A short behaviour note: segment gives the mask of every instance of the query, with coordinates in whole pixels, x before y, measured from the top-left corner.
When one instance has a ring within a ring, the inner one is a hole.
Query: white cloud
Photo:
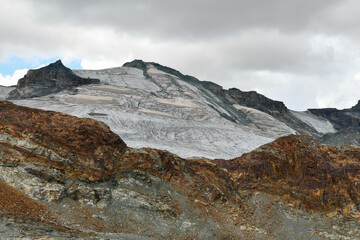
[[[359,4],[352,0],[337,1],[331,0],[305,1],[301,0],[287,1],[278,0],[268,1],[246,0],[242,1],[230,0],[225,4],[216,0],[183,1],[135,0],[131,1],[109,0],[102,2],[91,0],[55,0],[51,1],[37,0],[0,0],[0,61],[8,56],[51,58],[58,56],[65,60],[82,59],[81,66],[86,69],[95,69],[121,66],[124,62],[136,59],[158,62],[200,79],[212,81],[227,87],[236,87],[243,90],[259,89],[264,94],[274,99],[284,101],[288,107],[301,110],[314,107],[347,107],[356,99],[360,99],[360,94],[352,89],[358,86],[354,77],[360,68],[360,40],[359,15],[356,11]],[[12,81],[13,76],[1,76],[1,84]]]
[[[5,86],[7,86],[16,85],[19,79],[23,77],[27,73],[28,69],[22,69],[20,70],[16,70],[13,74],[12,76],[8,75],[4,76],[0,74],[0,85]]]
[[[81,63],[81,67],[84,69],[88,69],[93,70],[109,68],[116,67],[120,66],[121,63],[114,61],[103,59],[96,60],[88,59],[82,59]]]

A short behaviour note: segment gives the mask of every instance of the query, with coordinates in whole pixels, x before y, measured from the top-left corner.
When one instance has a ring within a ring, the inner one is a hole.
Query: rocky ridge
[[[161,239],[165,238],[184,239],[319,239],[327,238],[342,239],[356,239],[360,237],[359,191],[360,181],[360,149],[352,147],[337,148],[321,144],[305,136],[292,135],[280,138],[249,153],[229,161],[202,159],[185,160],[169,152],[149,148],[137,149],[130,148],[104,124],[90,119],[82,119],[59,113],[23,107],[4,101],[0,101],[0,196],[20,196],[20,203],[10,206],[5,198],[0,203],[0,211],[3,216],[0,229],[6,229],[11,225],[11,231],[0,231],[1,238],[31,237],[85,238],[132,239]],[[37,222],[36,227],[31,221]]]

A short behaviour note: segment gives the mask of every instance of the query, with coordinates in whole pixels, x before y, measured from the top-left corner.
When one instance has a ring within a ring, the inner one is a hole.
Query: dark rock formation
[[[357,104],[351,108],[351,111],[358,112],[360,112],[360,99]]]
[[[130,62],[127,62],[123,64],[123,67],[131,67],[140,69],[144,71],[148,70],[147,69],[147,64],[143,61],[139,59],[137,59]]]
[[[336,239],[360,238],[360,187],[360,148],[339,148],[327,146],[306,137],[293,135],[281,138],[254,151],[232,160],[209,160],[205,159],[185,160],[168,152],[149,148],[141,149],[127,148],[123,141],[102,123],[88,119],[81,119],[64,114],[21,107],[1,100],[0,105],[0,199],[0,212],[8,219],[12,216],[23,219],[24,225],[15,224],[19,231],[10,236],[6,231],[0,231],[0,238],[14,238],[21,236],[34,237],[36,227],[25,222],[31,219],[47,230],[41,236],[65,238],[71,232],[73,239],[89,237],[95,238],[126,239],[150,238],[161,239],[173,238],[178,239],[316,239],[322,236],[331,236]],[[0,229],[6,226],[8,220],[0,224]],[[14,201],[15,197],[22,199]],[[9,195],[9,199],[2,199]]]
[[[309,109],[310,112],[316,115],[320,116],[329,120],[334,126],[337,130],[337,133],[326,134],[318,139],[325,143],[338,146],[345,145],[360,145],[360,136],[359,132],[360,126],[360,100],[356,105],[351,108],[347,109],[339,110],[335,108],[313,109]]]
[[[330,145],[338,146],[349,145],[360,146],[360,128],[347,128],[334,133],[330,133],[326,134],[319,139],[320,141]]]
[[[54,63],[42,68],[34,70],[29,70],[25,76],[19,80],[15,90],[10,93],[8,99],[16,99],[37,97],[59,92],[63,90],[67,90],[79,86],[87,84],[101,83],[99,79],[87,79],[79,77],[73,73],[70,69],[64,66],[60,60],[59,60]]]
[[[359,128],[360,126],[360,99],[357,104],[351,108],[347,109],[339,110],[335,108],[313,109],[309,109],[310,112],[316,115],[323,117],[327,119],[334,124],[337,129],[340,130],[350,128]]]
[[[280,101],[275,101],[268,98],[254,91],[245,92],[235,88],[230,88],[232,89],[227,90],[227,93],[241,105],[257,109],[264,112],[271,114],[275,113],[279,114],[288,112],[288,110],[284,103]]]
[[[144,61],[137,59],[135,60],[134,60],[130,62],[125,63],[124,62],[123,67],[130,67],[137,68],[143,71],[143,75],[147,78],[151,78],[150,77],[147,72],[147,63],[144,62]]]
[[[360,127],[360,119],[359,115],[356,110],[350,109],[339,110],[335,108],[326,108],[324,109],[309,109],[310,112],[318,116],[324,117],[334,124],[335,128],[338,130],[355,127],[356,128]]]

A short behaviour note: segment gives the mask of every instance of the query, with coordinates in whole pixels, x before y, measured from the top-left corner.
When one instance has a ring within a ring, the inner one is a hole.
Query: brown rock
[[[354,207],[359,210],[360,196],[360,149],[348,147],[339,148],[325,145],[318,142],[305,136],[290,135],[286,137],[282,137],[271,143],[262,146],[254,151],[227,162],[221,160],[217,160],[218,164],[229,170],[232,175],[237,187],[241,189],[255,189],[276,195],[285,196],[293,200],[299,200],[306,208],[321,211],[331,211],[338,210],[346,214],[348,209]]]
[[[15,205],[11,205],[6,198],[0,201],[0,210],[30,219],[36,209],[49,213],[50,206],[62,214],[63,219],[76,230],[101,232],[128,233],[157,238],[202,239],[283,239],[288,236],[289,226],[293,226],[291,234],[299,238],[297,227],[301,225],[305,230],[301,235],[311,240],[315,232],[321,235],[324,228],[335,237],[360,236],[355,230],[359,227],[360,173],[360,148],[344,147],[340,148],[324,145],[305,136],[292,135],[278,139],[238,158],[230,160],[216,160],[200,159],[186,160],[166,151],[147,148],[139,149],[127,148],[124,142],[104,124],[90,119],[82,119],[59,113],[21,107],[5,101],[0,101],[0,168],[8,184],[26,192],[34,198],[47,202],[47,206],[35,203],[19,193],[12,193],[11,187],[0,181],[0,197],[6,197],[8,193],[23,199]],[[332,223],[338,215],[356,220],[356,223],[347,225],[355,229],[353,233],[334,231]],[[326,213],[328,217],[316,228],[320,231],[311,230]],[[36,188],[39,198],[31,192],[31,188]],[[30,210],[24,215],[20,212],[28,206]],[[19,174],[25,175],[19,184]],[[312,219],[313,212],[317,218]]]
[[[126,144],[103,123],[90,119],[81,119],[60,113],[22,107],[18,106],[6,101],[0,101],[0,134],[8,141],[0,141],[0,148],[8,149],[13,147],[14,151],[12,154],[18,156],[17,161],[35,161],[45,165],[49,165],[64,170],[69,176],[87,179],[92,181],[101,179],[110,174],[114,167],[117,163],[122,152],[126,148]],[[18,141],[22,141],[20,145]]]

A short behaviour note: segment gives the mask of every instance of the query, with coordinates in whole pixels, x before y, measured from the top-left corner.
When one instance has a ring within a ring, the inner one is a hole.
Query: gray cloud
[[[360,99],[360,95],[353,89],[359,85],[360,59],[360,28],[359,2],[352,0],[283,1],[279,0],[233,0],[223,1],[203,0],[195,1],[135,0],[131,1],[109,0],[100,1],[90,0],[0,0],[0,61],[11,55],[27,57],[48,57],[59,56],[66,59],[82,59],[82,67],[91,68],[113,67],[135,58],[159,62],[201,79],[214,81],[226,87],[236,87],[246,90],[255,89],[275,99],[284,101],[290,108],[303,109],[310,107],[349,107]]]

